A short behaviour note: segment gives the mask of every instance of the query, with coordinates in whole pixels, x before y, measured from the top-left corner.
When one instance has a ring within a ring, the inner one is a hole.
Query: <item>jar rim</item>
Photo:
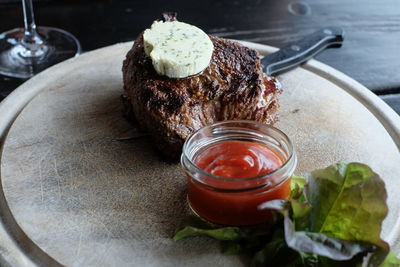
[[[291,162],[296,160],[295,149],[292,142],[288,136],[281,130],[273,126],[261,123],[256,121],[250,120],[228,120],[211,124],[201,128],[192,133],[186,140],[183,146],[181,158],[181,164],[185,167],[187,162],[194,171],[211,178],[219,180],[228,181],[239,182],[248,181],[252,181],[260,179],[265,179],[269,177],[273,177],[277,173],[288,166]],[[280,167],[276,169],[271,172],[265,174],[249,177],[239,177],[233,178],[229,177],[225,177],[212,174],[198,167],[193,161],[187,154],[189,144],[192,139],[197,134],[202,131],[218,126],[231,123],[238,123],[252,125],[256,124],[256,125],[269,128],[281,135],[287,143],[288,147],[288,153],[289,155],[285,161]]]

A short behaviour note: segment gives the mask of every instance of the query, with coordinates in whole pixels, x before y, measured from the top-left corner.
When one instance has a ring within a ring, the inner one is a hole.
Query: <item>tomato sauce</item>
[[[213,175],[231,179],[220,179],[209,176],[202,176],[203,184],[191,178],[188,178],[188,197],[191,207],[198,215],[207,220],[218,224],[229,225],[251,225],[267,221],[271,215],[269,211],[257,209],[259,205],[264,202],[275,199],[284,199],[288,197],[290,192],[290,179],[279,180],[280,177],[262,177],[280,168],[283,164],[283,160],[272,150],[267,146],[259,143],[246,141],[223,141],[211,145],[200,151],[194,158],[194,163],[201,169]]]

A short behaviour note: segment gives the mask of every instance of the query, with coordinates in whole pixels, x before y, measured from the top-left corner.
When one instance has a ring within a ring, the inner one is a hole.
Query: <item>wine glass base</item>
[[[53,65],[72,57],[78,56],[81,52],[81,47],[79,42],[72,34],[60,29],[49,27],[38,27],[37,31],[43,41],[43,43],[35,53],[32,53],[21,44],[21,39],[24,35],[24,29],[20,28],[14,29],[0,34],[0,73],[7,76],[26,79],[31,77],[45,69]]]

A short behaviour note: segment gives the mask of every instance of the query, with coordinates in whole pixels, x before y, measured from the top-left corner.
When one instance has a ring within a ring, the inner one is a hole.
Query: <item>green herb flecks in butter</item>
[[[208,66],[212,56],[213,49],[213,45],[207,34],[197,27],[181,22],[176,21],[170,22],[155,21],[152,25],[150,29],[145,30],[143,36],[145,53],[152,59],[152,63],[157,73],[161,75],[165,75],[172,78],[184,78],[201,72]]]

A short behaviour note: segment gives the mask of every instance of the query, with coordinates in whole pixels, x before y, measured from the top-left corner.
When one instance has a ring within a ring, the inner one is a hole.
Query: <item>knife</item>
[[[298,41],[288,45],[276,52],[266,56],[261,61],[264,72],[269,76],[277,75],[294,68],[304,63],[326,48],[340,48],[344,39],[344,32],[342,28],[338,27],[326,27],[313,33]]]

